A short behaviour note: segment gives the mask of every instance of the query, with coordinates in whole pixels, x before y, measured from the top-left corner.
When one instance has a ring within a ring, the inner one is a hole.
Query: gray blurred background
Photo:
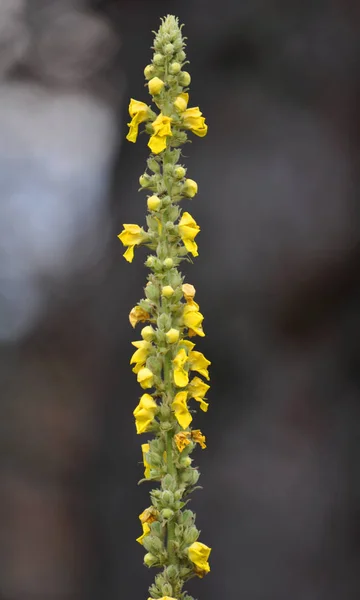
[[[191,105],[200,106],[209,124],[209,135],[187,147],[189,175],[199,182],[199,193],[189,209],[201,226],[199,259],[186,272],[204,312],[207,337],[199,345],[212,363],[211,411],[196,420],[208,438],[208,450],[198,453],[204,491],[194,494],[191,507],[197,512],[203,541],[213,547],[211,575],[189,584],[189,592],[201,599],[292,600],[352,600],[360,598],[360,444],[360,221],[359,217],[360,87],[360,7],[356,0],[58,0],[0,0],[0,600],[109,600],[145,598],[155,572],[142,566],[143,549],[134,540],[139,534],[138,514],[148,503],[148,486],[136,486],[141,474],[140,438],[135,435],[132,412],[140,392],[128,364],[133,334],[126,315],[143,293],[145,251],[139,250],[132,266],[122,259],[123,248],[116,237],[124,222],[144,222],[145,196],[136,191],[148,152],[142,135],[135,146],[124,141],[129,96],[147,102],[142,71],[151,58],[152,30],[158,28],[160,17],[172,11],[185,23],[192,78]]]

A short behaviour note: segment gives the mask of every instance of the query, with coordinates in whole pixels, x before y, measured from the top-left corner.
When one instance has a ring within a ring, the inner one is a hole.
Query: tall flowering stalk
[[[152,439],[142,444],[144,480],[161,483],[150,492],[151,504],[139,515],[143,533],[137,540],[147,551],[144,558],[145,566],[162,568],[150,590],[151,599],[172,600],[193,600],[183,589],[184,583],[195,576],[203,577],[210,569],[208,561],[211,549],[198,540],[199,532],[195,525],[195,514],[186,507],[190,494],[196,487],[200,472],[193,467],[190,455],[197,445],[206,449],[206,440],[200,430],[191,428],[195,403],[205,412],[209,409],[205,397],[210,386],[204,381],[209,379],[208,368],[210,363],[189,338],[205,335],[202,325],[203,317],[195,300],[195,287],[186,282],[178,268],[183,261],[199,255],[195,239],[200,229],[191,215],[180,208],[180,201],[194,197],[198,188],[196,182],[186,177],[186,169],[179,161],[181,157],[180,147],[187,142],[189,131],[202,138],[207,132],[207,125],[198,107],[188,108],[190,76],[183,68],[186,63],[185,44],[177,18],[170,15],[163,19],[154,41],[154,53],[152,63],[145,67],[144,73],[155,110],[143,102],[131,99],[129,109],[131,119],[127,139],[136,143],[140,125],[150,137],[148,144],[151,154],[147,162],[148,170],[140,178],[140,187],[147,192],[147,228],[127,223],[118,237],[126,248],[124,258],[132,263],[135,246],[143,245],[152,250],[145,263],[150,270],[145,289],[145,297],[131,311],[129,317],[132,327],[142,322],[141,340],[132,342],[136,349],[130,361],[143,392],[134,411],[137,434],[152,433]]]

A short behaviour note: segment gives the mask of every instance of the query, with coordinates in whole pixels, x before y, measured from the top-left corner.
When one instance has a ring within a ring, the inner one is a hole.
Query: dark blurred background
[[[197,512],[202,541],[213,547],[211,575],[188,585],[190,593],[203,599],[290,600],[354,600],[360,598],[360,401],[360,221],[359,217],[360,87],[360,4],[354,0],[88,0],[0,0],[0,600],[105,600],[145,598],[155,572],[142,566],[143,549],[134,540],[139,534],[138,514],[148,503],[149,486],[136,486],[142,474],[140,440],[135,433],[132,412],[140,392],[128,365],[134,333],[128,322],[128,312],[143,294],[145,253],[140,249],[132,266],[122,259],[123,248],[116,237],[125,222],[144,222],[145,196],[136,191],[148,152],[142,135],[135,146],[124,141],[129,96],[148,102],[142,71],[151,58],[152,32],[163,15],[174,12],[185,23],[192,80],[191,105],[200,106],[209,124],[209,135],[187,147],[189,175],[199,182],[199,193],[189,209],[201,226],[199,259],[186,272],[204,312],[207,336],[199,345],[212,362],[211,410],[196,421],[208,437],[208,450],[197,452],[204,490],[194,495],[191,507]]]

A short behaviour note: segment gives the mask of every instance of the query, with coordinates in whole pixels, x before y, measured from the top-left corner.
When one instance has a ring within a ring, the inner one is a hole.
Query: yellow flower
[[[197,245],[194,239],[201,229],[193,218],[188,212],[184,212],[179,222],[179,233],[182,240],[186,248],[194,257],[198,256]]]
[[[140,306],[136,306],[130,311],[129,316],[129,320],[133,328],[135,328],[135,327],[138,322],[145,322],[150,319],[150,314],[140,307]]]
[[[153,399],[151,395],[145,393],[141,397],[139,403],[133,412],[135,418],[135,422],[137,434],[143,433],[149,430],[150,426],[151,426],[158,408],[157,404]]]
[[[164,597],[159,598],[159,600],[177,600],[172,597],[166,596],[162,596]],[[153,600],[152,598],[148,598],[148,600]]]
[[[147,461],[146,458],[146,454],[150,451],[150,447],[149,443],[146,443],[141,445],[143,457],[144,471],[144,477],[147,479],[151,478],[150,477],[150,470],[151,466],[150,465]]]
[[[188,554],[190,559],[194,564],[196,568],[195,569],[196,574],[201,578],[210,571],[210,567],[208,561],[209,556],[211,552],[211,548],[200,542],[195,542],[189,546],[188,550]]]
[[[180,333],[178,329],[172,328],[171,329],[167,331],[165,335],[167,342],[172,344],[178,342]]]
[[[191,351],[188,358],[190,365],[190,369],[199,373],[209,380],[209,375],[207,367],[212,363],[206,359],[204,355],[200,352],[196,351]]]
[[[142,545],[144,539],[150,532],[151,531],[150,526],[148,523],[142,523],[143,532],[141,536],[136,539],[136,541]]]
[[[136,347],[137,349],[132,356],[130,360],[130,364],[134,363],[143,365],[146,361],[151,347],[151,342],[144,340],[132,342],[132,345]],[[139,369],[133,372],[137,373]]]
[[[192,179],[187,178],[189,179],[185,179],[184,184],[183,191],[185,195],[189,198],[193,198],[198,192],[198,184]]]
[[[164,83],[161,79],[157,77],[153,77],[148,83],[149,93],[154,96],[159,94],[163,88],[164,87]]]
[[[202,449],[205,449],[206,447],[206,439],[204,435],[202,434],[200,430],[192,430],[191,433],[191,438],[192,440],[200,445]]]
[[[207,392],[211,387],[204,382],[198,377],[194,377],[190,382],[188,388],[189,397],[194,399],[200,403],[200,409],[207,413],[209,404],[203,400]]]
[[[189,108],[183,112],[181,115],[183,122],[184,127],[191,130],[194,134],[200,137],[204,137],[207,133],[208,127],[205,122],[205,118],[203,117],[199,107],[192,107],[194,108]]]
[[[187,391],[183,391],[177,393],[172,403],[172,407],[175,413],[175,416],[178,422],[183,429],[186,429],[192,421],[192,417],[188,409],[186,400],[187,400]]]
[[[145,103],[131,99],[129,106],[129,114],[132,119],[130,123],[128,123],[129,128],[130,128],[126,138],[129,141],[135,143],[138,135],[138,130],[139,124],[149,119],[149,107]]]
[[[182,93],[175,99],[174,104],[175,109],[179,112],[183,112],[186,110],[189,98],[189,94],[187,93]]]
[[[151,150],[154,154],[158,154],[163,151],[166,147],[167,141],[167,137],[172,135],[170,124],[171,122],[171,118],[163,115],[161,112],[152,124],[154,133],[150,138],[148,145]]]
[[[153,374],[150,369],[144,367],[142,368],[141,368],[137,374],[137,380],[140,384],[143,389],[147,389],[152,387],[153,385],[153,381],[154,377]]]
[[[187,431],[183,431],[185,432],[180,432],[176,434],[175,433],[174,440],[176,445],[180,453],[181,452],[182,452],[184,448],[190,444],[190,440],[189,439],[191,434]]]
[[[142,243],[147,237],[145,231],[139,226],[135,224],[123,224],[124,229],[118,236],[124,246],[128,246],[128,248],[123,255],[126,260],[131,263],[134,257],[134,247]]]
[[[158,520],[159,513],[157,509],[153,506],[149,506],[151,507],[146,508],[139,516],[141,523],[148,523],[149,525],[154,522]]]
[[[184,369],[184,365],[185,365],[188,359],[187,352],[182,348],[177,354],[173,360],[174,370],[173,372],[174,382],[177,387],[184,387],[188,384],[189,380],[188,372]]]
[[[189,330],[189,336],[199,335],[204,338],[205,334],[202,327],[203,315],[199,311],[199,306],[195,301],[190,301],[184,306],[183,313],[183,320],[184,324]]]
[[[191,300],[193,299],[196,293],[195,287],[191,284],[183,284],[182,286],[182,290],[186,301]]]

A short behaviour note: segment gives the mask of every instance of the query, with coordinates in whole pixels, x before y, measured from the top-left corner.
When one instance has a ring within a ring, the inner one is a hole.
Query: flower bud
[[[184,72],[181,72],[179,80],[181,85],[182,85],[185,87],[189,86],[190,82],[191,82],[191,78],[190,74],[186,71],[182,71]]]
[[[195,196],[198,191],[198,187],[197,183],[193,180],[189,178],[185,180],[183,187],[183,193],[188,197],[192,198]]]
[[[147,160],[147,162],[148,168],[154,173],[160,173],[160,166],[157,160],[151,157]]]
[[[147,284],[145,288],[145,294],[148,299],[153,302],[155,302],[157,301],[159,297],[159,293],[158,288],[154,285],[150,283],[151,284]]]
[[[154,77],[149,81],[148,85],[149,91],[151,95],[158,95],[162,90],[164,86],[164,82],[159,78],[158,77]]]
[[[171,318],[169,315],[165,314],[162,314],[158,317],[157,322],[158,327],[164,331],[166,331],[170,329],[171,327]]]
[[[175,75],[179,73],[181,69],[181,64],[178,62],[172,62],[169,67],[169,70],[171,74]]]
[[[171,506],[173,504],[174,500],[174,496],[172,492],[168,490],[165,490],[162,494],[162,501],[163,505],[167,506]]]
[[[157,261],[156,257],[152,255],[149,255],[145,263],[146,266],[150,268],[153,268],[155,265]]]
[[[173,598],[173,589],[170,583],[164,583],[162,586],[161,594],[162,592],[164,598],[175,600]]]
[[[144,75],[147,80],[151,79],[153,77],[154,73],[155,70],[153,65],[150,64],[146,66],[144,70]]]
[[[161,65],[163,64],[165,59],[163,55],[159,53],[156,53],[153,58],[154,63],[157,65]]]
[[[147,200],[147,206],[150,211],[156,211],[161,205],[161,199],[156,195],[151,195]]]
[[[177,54],[177,56],[176,57],[179,62],[181,62],[185,60],[186,56],[185,52],[182,50],[180,50]]]
[[[144,340],[147,341],[151,341],[154,339],[155,335],[155,331],[152,326],[148,325],[150,326],[145,326],[141,331],[141,335]]]
[[[185,468],[189,467],[191,465],[192,461],[192,460],[189,456],[185,456],[180,459],[180,467]]]
[[[175,329],[176,328],[171,328],[166,334],[166,339],[168,343],[172,344],[178,342],[180,333],[179,330]]]
[[[164,286],[161,291],[161,295],[166,298],[170,298],[174,293],[174,289],[170,286]]]
[[[187,102],[184,97],[178,96],[175,100],[174,102],[174,106],[177,111],[179,112],[183,112],[186,110],[187,106]]]
[[[147,567],[151,567],[158,563],[158,559],[153,554],[149,553],[146,553],[144,557],[144,563]]]
[[[151,178],[149,175],[145,174],[144,174],[140,176],[139,181],[140,185],[145,188],[150,186],[151,184]]]
[[[172,259],[170,258],[166,258],[163,263],[164,267],[168,269],[172,268],[174,263]]]
[[[181,179],[186,175],[186,170],[184,167],[180,166],[176,166],[174,169],[174,174],[176,178],[180,180]]]
[[[169,56],[170,55],[174,53],[174,48],[173,44],[169,43],[165,45],[164,50],[165,54]]]
[[[173,517],[174,513],[174,511],[168,508],[161,510],[161,514],[164,519],[171,519]],[[194,539],[193,541],[195,541]],[[192,543],[191,541],[190,543]]]
[[[190,545],[195,542],[198,538],[199,536],[199,532],[195,526],[191,526],[185,530],[183,538],[186,545]]]

